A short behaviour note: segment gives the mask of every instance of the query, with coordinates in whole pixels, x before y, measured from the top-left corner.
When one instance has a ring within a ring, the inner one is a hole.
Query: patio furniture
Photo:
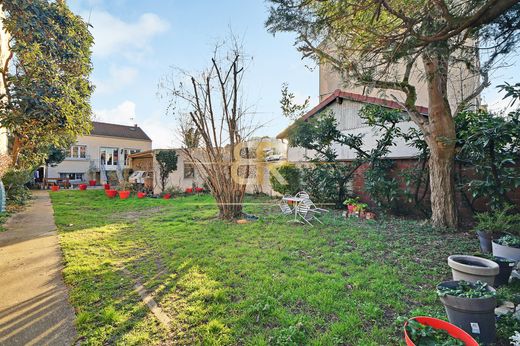
[[[318,219],[315,215],[317,214],[321,214],[314,205],[310,199],[302,199],[302,201],[296,205],[295,210],[296,208],[296,215],[300,216],[307,224],[312,225],[311,221],[314,220],[318,221],[321,225],[322,224],[324,223]]]
[[[295,197],[301,198],[305,200],[306,200],[310,207],[310,209],[316,212],[316,211],[322,213],[329,212],[329,210],[322,208],[317,207],[311,199],[308,193],[304,191],[303,191],[296,193]]]
[[[281,210],[284,215],[289,215],[293,213],[293,211],[291,207],[288,204],[286,200],[282,199],[279,205],[279,206]]]

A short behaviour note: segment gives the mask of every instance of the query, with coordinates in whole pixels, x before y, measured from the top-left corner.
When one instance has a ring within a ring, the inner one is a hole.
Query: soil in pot
[[[499,273],[495,278],[495,282],[494,287],[498,287],[502,285],[508,284],[509,280],[509,278],[515,265],[515,261],[506,258],[500,257],[496,257],[496,255],[493,259],[499,266]]]
[[[493,261],[483,258],[474,256],[462,255],[453,255],[448,257],[448,264],[452,269],[453,280],[463,280],[471,282],[475,282],[480,281],[485,282],[490,285],[494,285],[495,277],[499,272],[499,265]]]
[[[492,241],[493,256],[506,258],[518,262],[520,261],[520,237],[517,237],[509,235],[505,235],[496,240]]]
[[[479,239],[481,251],[484,253],[491,253],[492,251],[492,234],[487,232],[481,231],[477,231],[477,234]]]
[[[449,281],[441,283],[437,287],[437,291],[441,301],[444,306],[450,322],[459,327],[468,333],[473,337],[483,343],[491,343],[495,342],[496,336],[496,330],[494,310],[496,306],[496,291],[484,282],[470,283],[462,280],[460,281]]]
[[[457,340],[460,341],[460,345],[478,346],[478,344],[468,333],[456,326],[448,322],[436,318],[428,317],[414,317],[405,323],[404,331],[406,344],[409,346],[417,346],[424,345],[443,344],[456,345],[458,344]]]

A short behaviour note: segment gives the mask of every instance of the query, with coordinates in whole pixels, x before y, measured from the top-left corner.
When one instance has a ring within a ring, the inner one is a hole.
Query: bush
[[[6,198],[8,203],[13,204],[22,205],[26,203],[30,198],[30,192],[26,185],[31,181],[32,176],[31,171],[27,170],[13,169],[9,169],[5,174],[2,179],[5,187],[6,193]]]
[[[284,164],[283,166],[277,167],[273,169],[270,175],[270,183],[274,191],[284,195],[288,194],[293,195],[300,191],[301,188],[300,183],[300,170],[295,165],[291,164]],[[286,184],[282,184],[273,173],[275,171],[285,179]]]
[[[315,202],[326,203],[333,203],[338,207],[342,207],[342,204],[349,192],[347,189],[349,166],[341,163],[320,163],[302,170],[302,186],[305,191],[308,192]]]

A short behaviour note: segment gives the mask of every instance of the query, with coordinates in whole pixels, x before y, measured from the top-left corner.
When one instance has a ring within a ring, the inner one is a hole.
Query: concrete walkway
[[[68,301],[67,289],[63,281],[61,272],[62,266],[62,256],[59,246],[50,198],[47,191],[37,191],[31,204],[27,209],[11,217],[6,224],[7,231],[0,233],[0,345],[70,345],[74,343],[77,337],[74,325],[75,316],[74,311]]]

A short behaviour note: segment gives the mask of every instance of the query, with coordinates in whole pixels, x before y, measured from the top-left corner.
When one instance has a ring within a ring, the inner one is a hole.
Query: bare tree
[[[219,217],[225,219],[234,219],[242,216],[242,206],[246,185],[242,183],[241,179],[249,177],[249,167],[241,164],[241,160],[248,158],[247,149],[243,151],[245,141],[252,132],[251,119],[247,118],[248,113],[242,102],[242,83],[245,69],[244,64],[247,59],[241,54],[242,50],[236,39],[233,39],[231,48],[227,49],[226,44],[217,45],[214,51],[210,66],[201,73],[196,75],[180,71],[180,83],[171,78],[165,79],[159,86],[169,94],[171,109],[176,110],[180,105],[185,107],[184,111],[188,114],[188,122],[181,123],[181,138],[183,142],[183,152],[188,159],[195,167],[208,186],[217,203],[219,210]],[[200,138],[194,146],[193,136]]]

